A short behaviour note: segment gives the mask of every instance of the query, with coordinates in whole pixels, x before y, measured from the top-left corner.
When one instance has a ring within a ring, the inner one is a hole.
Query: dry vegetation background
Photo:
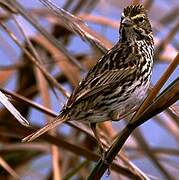
[[[131,132],[125,137],[120,133],[131,117],[118,123],[107,122],[97,126],[107,150],[111,146],[106,156],[109,163],[115,158],[110,168],[110,175],[104,174],[107,167],[102,161],[97,162],[100,158],[95,140],[88,126],[77,122],[67,123],[55,129],[31,143],[22,143],[21,139],[54,118],[58,113],[71,92],[89,68],[93,66],[98,58],[117,41],[119,21],[121,10],[130,3],[136,3],[140,1],[98,0],[75,0],[53,1],[60,8],[58,9],[46,0],[18,0],[0,0],[0,91],[5,94],[22,115],[29,121],[31,127],[22,126],[2,104],[0,112],[0,179],[53,179],[57,180],[64,179],[86,179],[91,172],[90,179],[98,179],[101,175],[105,179],[178,179],[179,175],[179,105],[177,101],[179,97],[179,72],[178,68],[179,60],[178,50],[179,42],[178,32],[179,28],[179,5],[177,0],[163,1],[147,0],[143,2],[149,13],[155,36],[155,65],[152,79],[155,83],[151,84],[151,94],[137,113],[130,122],[133,132],[126,143],[126,139]],[[148,120],[150,121],[141,127],[135,128]],[[74,15],[72,16],[61,9],[62,8]],[[4,96],[1,95],[1,103]],[[116,142],[112,140],[117,137]],[[116,154],[121,149],[120,154]],[[161,79],[155,84],[159,78]]]

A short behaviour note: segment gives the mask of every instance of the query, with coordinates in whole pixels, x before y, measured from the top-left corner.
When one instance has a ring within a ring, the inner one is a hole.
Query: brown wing
[[[78,91],[74,92],[72,99],[73,102],[68,103],[67,106],[71,106],[78,101],[83,100],[81,99],[90,98],[88,97],[95,95],[93,94],[99,93],[102,91],[107,90],[105,89],[111,88],[116,85],[116,83],[120,84],[121,82],[125,81],[125,78],[131,74],[136,70],[136,67],[134,67],[130,68],[121,70],[111,70],[105,71],[101,74],[99,74],[94,78],[93,78],[90,80],[88,80],[88,84],[82,88],[79,88]],[[79,90],[80,89],[82,90]]]

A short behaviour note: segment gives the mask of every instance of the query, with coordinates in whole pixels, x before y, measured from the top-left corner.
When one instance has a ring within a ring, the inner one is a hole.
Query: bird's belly
[[[131,94],[129,95],[127,100],[120,104],[119,103],[118,109],[116,106],[117,112],[118,110],[119,115],[123,115],[127,114],[134,108],[136,108],[143,102],[147,95],[147,91],[149,86],[149,83],[144,83],[140,85],[142,86],[138,86],[136,87],[138,88],[133,88],[137,86],[136,85],[138,85],[138,82],[137,82],[132,85],[134,87],[129,87],[127,91],[125,92]]]
[[[94,123],[102,122],[108,120],[110,120],[110,115],[108,115],[112,112],[118,112],[119,116],[125,116],[125,114],[129,114],[133,109],[134,107],[138,107],[145,98],[147,94],[147,91],[149,84],[148,82],[143,83],[136,81],[132,86],[128,87],[123,95],[116,96],[116,94],[120,94],[121,89],[119,88],[115,93],[115,98],[113,98],[113,94],[109,99],[102,100],[103,104],[99,108],[95,108],[100,104],[97,103],[101,102],[101,100],[97,101],[99,100],[94,101],[94,106],[90,108],[89,107],[88,103],[82,101],[80,106],[79,103],[76,108],[73,108],[72,119],[73,119],[84,122],[89,123],[95,122]]]

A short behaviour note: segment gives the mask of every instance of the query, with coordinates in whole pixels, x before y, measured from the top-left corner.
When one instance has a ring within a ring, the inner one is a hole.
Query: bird
[[[65,122],[74,120],[81,122],[90,124],[92,130],[100,147],[102,146],[99,135],[96,129],[96,124],[109,120],[113,121],[117,121],[129,114],[134,112],[141,104],[147,96],[152,72],[154,51],[154,45],[152,28],[146,11],[142,4],[135,5],[130,5],[125,8],[122,13],[119,30],[119,39],[115,45],[103,55],[89,71],[74,90],[59,114],[53,121],[35,132],[24,138],[23,141],[32,141],[49,130]]]

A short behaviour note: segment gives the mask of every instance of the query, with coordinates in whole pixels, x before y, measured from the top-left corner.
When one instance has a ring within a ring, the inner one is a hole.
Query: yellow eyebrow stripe
[[[131,17],[131,19],[135,19],[139,17],[144,17],[146,15],[144,14],[138,14],[138,15]]]

